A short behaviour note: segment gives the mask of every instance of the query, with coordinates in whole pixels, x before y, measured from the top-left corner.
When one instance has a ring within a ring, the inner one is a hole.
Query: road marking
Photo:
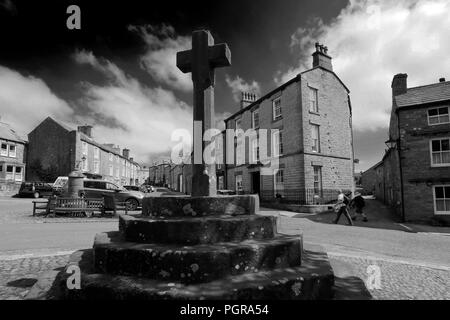
[[[413,232],[413,229],[403,224],[399,223],[397,224],[399,225],[412,232]]]
[[[0,261],[8,261],[24,259],[29,258],[36,258],[49,257],[58,256],[69,255],[76,251],[77,250],[73,250],[71,251],[61,251],[50,253],[32,253],[26,254],[6,255],[0,255]]]

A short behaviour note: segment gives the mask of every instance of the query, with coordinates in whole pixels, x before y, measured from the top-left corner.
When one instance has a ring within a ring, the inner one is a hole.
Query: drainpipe
[[[397,120],[398,132],[399,136],[397,144],[397,148],[399,160],[399,169],[400,177],[401,197],[401,214],[402,222],[405,222],[406,217],[405,216],[404,194],[403,173],[402,165],[401,148],[401,143],[400,122],[400,118],[399,111],[397,108]]]

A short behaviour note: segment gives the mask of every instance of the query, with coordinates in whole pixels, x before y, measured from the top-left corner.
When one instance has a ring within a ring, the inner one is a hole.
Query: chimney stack
[[[328,70],[333,71],[332,62],[331,63],[332,58],[328,55],[328,47],[322,45],[318,42],[315,43],[315,47],[316,51],[313,54],[313,68],[320,67],[321,67]]]
[[[446,82],[446,79],[444,78],[440,78],[439,81],[440,83],[445,82]]]
[[[131,157],[128,159],[132,162],[134,162],[134,158],[132,157]]]
[[[242,92],[241,95],[241,109],[243,109],[252,103],[256,101],[257,101],[257,95],[253,93],[246,92]]]
[[[406,74],[399,74],[395,75],[392,81],[392,86],[391,84],[393,98],[396,96],[403,94],[407,92],[407,79],[408,75]]]
[[[90,138],[92,138],[92,131],[93,127],[89,125],[84,125],[86,126],[78,126],[77,130],[82,133],[89,137]]]
[[[123,149],[122,152],[123,158],[124,156],[127,160],[129,158],[130,150],[128,149]]]

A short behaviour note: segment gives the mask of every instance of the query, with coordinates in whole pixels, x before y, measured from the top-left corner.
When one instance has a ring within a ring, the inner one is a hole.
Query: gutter
[[[405,214],[404,196],[403,171],[402,167],[401,146],[401,141],[400,124],[400,120],[399,109],[397,109],[397,125],[399,137],[398,142],[397,148],[399,160],[399,169],[400,177],[401,197],[401,206],[402,206],[401,210],[402,222],[405,222],[406,219]]]

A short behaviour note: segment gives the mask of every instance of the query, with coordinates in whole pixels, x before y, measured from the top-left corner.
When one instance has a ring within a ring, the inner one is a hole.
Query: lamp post
[[[394,149],[398,150],[397,151],[398,158],[399,172],[400,179],[401,199],[401,210],[402,222],[405,222],[405,217],[404,196],[403,175],[402,168],[401,153],[400,140],[401,139],[393,139],[392,137],[388,137],[390,138],[385,143],[389,150]]]

